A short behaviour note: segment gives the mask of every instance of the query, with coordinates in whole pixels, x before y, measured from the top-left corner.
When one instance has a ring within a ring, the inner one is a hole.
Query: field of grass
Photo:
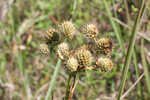
[[[91,70],[81,73],[80,72],[79,81],[75,89],[72,100],[150,100],[150,0],[0,0],[0,100],[64,100],[66,93],[67,81],[69,76],[55,53],[50,52],[49,56],[40,54],[39,45],[43,42],[42,36],[46,30],[51,27],[56,27],[65,21],[70,20],[75,25],[76,29],[80,30],[82,26],[91,23],[96,25],[100,34],[103,36],[107,36],[111,38],[113,42],[112,56],[111,59],[114,63],[113,68],[110,72],[92,71]],[[81,46],[85,40],[81,37],[77,37],[77,40]],[[71,40],[70,44],[77,46],[76,40]]]

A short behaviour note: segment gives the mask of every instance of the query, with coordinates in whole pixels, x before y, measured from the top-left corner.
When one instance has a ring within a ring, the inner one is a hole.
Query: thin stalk
[[[52,77],[52,80],[50,81],[48,90],[46,96],[45,100],[49,100],[50,96],[51,98],[52,91],[54,87],[54,84],[56,80],[56,78],[58,74],[60,68],[61,60],[59,59],[56,65],[55,71]]]
[[[73,16],[74,16],[77,5],[77,0],[74,0],[72,7],[71,15],[71,19],[70,19],[72,22]]]
[[[67,84],[66,93],[65,100],[68,100],[70,91],[70,85],[72,81],[73,75],[71,74],[70,73]]]
[[[24,78],[24,82],[23,80],[24,84],[24,87],[27,97],[28,100],[30,100],[32,96],[31,89],[30,89],[28,76],[25,70],[25,68],[23,62],[23,54],[21,51],[20,53],[17,57],[17,61],[18,65],[19,68],[23,78]]]
[[[72,12],[72,17],[75,13],[75,12],[77,5],[77,0],[74,0],[74,1],[73,5],[72,10],[71,14]]]
[[[118,26],[116,26],[118,30],[118,33],[121,33],[121,30],[118,23],[115,24]],[[113,14],[114,12],[114,17],[117,18],[118,18],[117,11],[115,9],[114,11]],[[115,4],[115,0],[113,0],[113,6],[115,6],[116,2]],[[112,18],[113,20],[113,17]],[[115,21],[114,20],[114,22],[115,22]],[[124,46],[124,43],[123,44]]]
[[[144,2],[145,4],[144,0],[143,0],[141,6],[141,7],[135,21],[132,32],[130,40],[128,49],[127,54],[125,60],[125,61],[123,69],[122,78],[121,82],[118,96],[117,100],[120,100],[120,98],[123,92],[125,85],[126,80],[129,67],[129,66],[131,59],[133,50],[136,38],[136,35],[139,22],[140,24],[140,19],[143,14],[145,7],[144,6]]]
[[[114,30],[116,36],[121,48],[125,55],[125,51],[124,46],[123,44],[124,44],[123,41],[123,40],[118,30],[118,25],[114,22],[110,8],[106,0],[103,0],[104,5],[109,18],[111,24]]]
[[[76,86],[78,82],[78,73],[77,72],[75,73],[71,73],[69,76],[67,85],[66,92],[65,100],[72,100],[72,97]]]
[[[74,78],[71,88],[69,95],[69,99],[67,100],[72,100],[72,97],[76,86],[78,82],[78,78],[77,80],[78,74],[76,72],[74,76],[73,78]]]
[[[150,75],[148,71],[148,68],[147,63],[145,58],[144,49],[144,41],[145,40],[141,39],[141,54],[143,69],[144,67],[145,80],[149,94],[150,94],[150,86],[149,82],[150,84],[150,79],[149,75]]]
[[[137,59],[135,47],[134,49],[133,56],[133,60],[136,73],[136,79],[138,79],[140,75],[138,67]],[[142,100],[142,90],[141,83],[140,81],[137,85],[137,93]]]
[[[130,18],[128,6],[127,0],[123,0],[125,7],[127,18],[128,25],[130,25],[130,24],[129,21],[130,23]]]
[[[119,20],[115,18],[113,18],[114,21],[121,25],[129,30],[131,30],[131,26],[130,26]],[[149,42],[150,42],[150,40],[145,34],[144,36],[145,33],[138,32],[138,35],[143,38]]]
[[[143,78],[144,74],[144,72],[135,82],[125,93],[121,96],[121,100],[125,98],[136,86],[141,80]]]

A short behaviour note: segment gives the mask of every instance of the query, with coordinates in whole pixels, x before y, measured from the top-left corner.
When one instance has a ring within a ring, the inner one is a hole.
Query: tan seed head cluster
[[[50,42],[52,38],[57,31],[55,30],[57,29],[51,28],[47,30],[44,35],[44,39],[48,42],[49,40]]]
[[[96,26],[97,25],[91,24],[87,24],[89,25],[86,25],[83,31],[86,35],[87,37],[92,38],[96,37],[97,33],[98,35],[98,30]]]
[[[101,38],[97,40],[96,43],[98,50],[104,53],[105,54],[110,54],[110,53],[112,49],[112,43],[110,39],[108,38]]]
[[[57,30],[53,28],[48,29],[45,33],[44,36],[46,43],[40,45],[40,49],[41,53],[47,55],[51,52],[55,52],[59,59],[60,58],[64,63],[64,64],[69,71],[74,73],[79,72],[86,70],[94,70],[99,69],[102,71],[109,71],[112,69],[113,65],[111,59],[105,57],[101,57],[101,54],[99,55],[101,52],[105,54],[111,54],[112,46],[112,44],[111,39],[107,38],[99,38],[98,29],[95,24],[89,24],[84,27],[83,28],[83,33],[88,37],[86,42],[83,41],[83,46],[79,46],[78,45],[82,43],[76,43],[76,41],[74,46],[74,43],[69,43],[71,47],[69,47],[68,43],[71,41],[67,39],[72,39],[73,41],[78,38],[75,37],[74,39],[73,38],[75,32],[78,32],[75,28],[73,23],[70,21],[64,21],[63,23],[58,26],[60,30]],[[96,50],[100,51],[100,52],[96,52]],[[72,50],[69,49],[72,48]],[[79,35],[75,35],[77,36]],[[77,45],[78,47],[76,47]],[[93,47],[94,45],[94,49]],[[96,45],[96,49],[95,47]],[[97,58],[99,59],[96,59]]]
[[[75,34],[75,29],[74,24],[70,21],[66,21],[60,25],[60,29],[63,34],[66,38],[68,38],[72,39],[73,37],[74,32]]]
[[[92,62],[92,55],[90,51],[83,48],[79,49],[76,53],[76,56],[79,63],[79,67],[84,67],[89,66]]]
[[[59,44],[57,48],[57,54],[59,58],[63,60],[69,56],[69,46],[66,42],[62,42],[64,43]]]
[[[47,44],[40,44],[40,52],[45,55],[48,55],[50,52]]]
[[[98,58],[98,59],[96,63],[97,67],[101,69],[101,71],[102,71],[106,72],[111,70],[113,66],[113,65],[112,61],[108,58],[105,58],[102,57]]]
[[[77,59],[74,57],[69,57],[67,61],[67,64],[66,65],[68,69],[72,72],[77,71],[77,69],[79,65]]]

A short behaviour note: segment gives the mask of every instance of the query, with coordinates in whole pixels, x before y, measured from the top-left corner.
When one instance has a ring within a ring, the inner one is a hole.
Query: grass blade
[[[130,17],[128,5],[127,0],[123,0],[125,7],[125,9],[127,17],[127,22],[130,26],[130,22],[129,24],[130,20]]]
[[[137,59],[135,47],[134,49],[133,56],[133,60],[136,73],[136,79],[138,79],[140,75],[138,67]],[[141,82],[139,82],[137,86],[137,93],[139,96],[141,100],[143,100],[142,97],[142,91]]]
[[[110,8],[107,2],[108,1],[103,0],[104,5],[107,13],[109,17],[110,22],[113,28],[118,41],[123,52],[125,53],[123,42],[123,40],[118,30],[118,25],[114,22]]]
[[[28,73],[27,75],[23,62],[24,59],[23,58],[24,54],[23,56],[23,52],[20,52],[19,56],[17,56],[17,62],[19,69],[21,73],[21,77],[25,80],[23,80],[24,90],[26,94],[27,97],[25,97],[29,100],[32,98],[32,93],[31,92],[30,85],[28,77]]]
[[[56,78],[58,74],[60,68],[61,60],[59,59],[56,65],[55,71],[52,77],[52,81],[51,79],[48,90],[46,96],[45,100],[49,100],[50,96],[51,98],[51,93],[54,87],[54,84],[56,80]]]
[[[124,89],[126,80],[129,67],[129,66],[131,59],[134,46],[136,38],[136,35],[139,22],[140,24],[140,19],[143,14],[145,8],[144,5],[144,0],[143,0],[141,6],[141,7],[135,21],[131,35],[131,36],[128,49],[125,61],[123,69],[122,78],[119,91],[118,98],[116,99],[120,100],[120,98]]]
[[[144,70],[145,76],[145,80],[149,94],[150,94],[150,83],[149,85],[150,81],[148,69],[147,63],[145,58],[144,49],[144,41],[145,40],[141,39],[141,53],[142,63]]]

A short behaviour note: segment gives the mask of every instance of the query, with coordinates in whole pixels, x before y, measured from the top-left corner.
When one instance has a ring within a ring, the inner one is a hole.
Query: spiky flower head
[[[84,48],[81,48],[77,50],[76,55],[79,65],[80,69],[81,67],[85,67],[90,66],[90,65],[92,62],[92,55],[90,51]]]
[[[106,72],[112,70],[113,66],[112,60],[108,58],[105,58],[102,57],[98,58],[98,59],[96,63],[97,68],[100,68],[100,70]]]
[[[105,38],[101,38],[96,41],[96,46],[97,44],[98,51],[100,51],[105,54],[110,54],[112,50],[112,43],[111,39],[107,38],[103,37]]]
[[[96,37],[97,33],[98,35],[98,30],[96,26],[97,25],[92,24],[88,24],[83,28],[82,32],[83,30],[83,34],[84,32],[88,38],[92,38]]]
[[[67,61],[66,67],[72,72],[77,71],[78,65],[79,65],[77,59],[74,57],[69,57]]]
[[[60,59],[65,60],[63,59],[68,58],[69,54],[69,46],[66,42],[62,42],[64,43],[59,44],[57,50],[57,54]]]
[[[70,21],[64,21],[60,26],[60,30],[66,38],[72,39],[73,37],[74,32],[75,34],[75,29],[74,24]]]
[[[44,37],[45,41],[51,41],[52,39],[52,38],[57,31],[57,30],[53,28],[50,28],[45,32]]]
[[[40,52],[45,55],[48,55],[50,52],[47,44],[40,44]]]

